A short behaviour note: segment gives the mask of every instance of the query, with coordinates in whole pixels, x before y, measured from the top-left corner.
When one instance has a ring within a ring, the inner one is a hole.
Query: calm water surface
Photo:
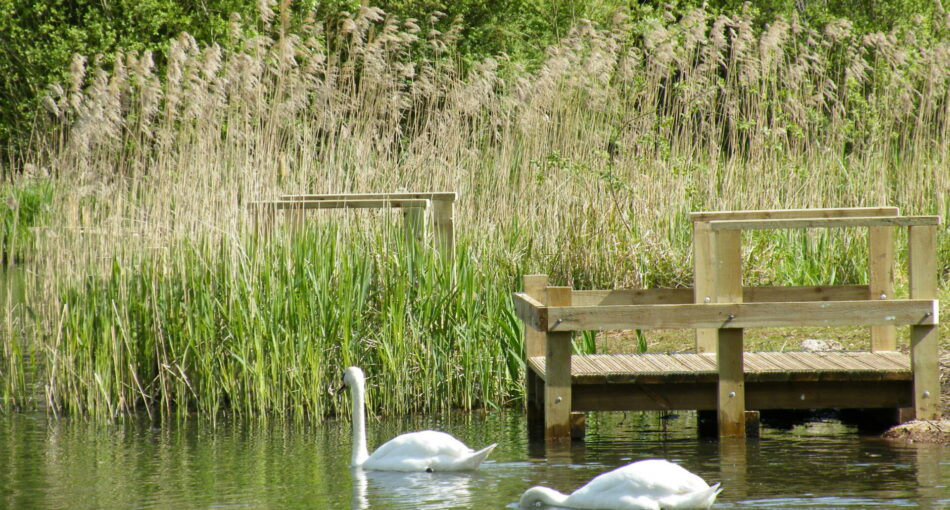
[[[475,448],[497,441],[499,446],[477,472],[467,474],[354,472],[348,467],[351,443],[349,423],[303,424],[211,424],[198,422],[155,428],[142,421],[104,425],[69,419],[49,419],[44,415],[0,416],[0,507],[13,509],[154,508],[480,509],[504,508],[516,502],[522,491],[541,483],[569,493],[597,474],[637,459],[660,457],[675,461],[711,482],[721,481],[724,489],[714,508],[852,509],[865,508],[950,508],[950,447],[896,444],[864,436],[837,422],[814,422],[788,430],[764,429],[761,439],[722,442],[696,439],[694,414],[690,412],[668,420],[656,414],[606,413],[589,416],[587,440],[556,451],[526,442],[524,416],[516,412],[369,421],[370,448],[401,432],[429,428],[447,430]]]

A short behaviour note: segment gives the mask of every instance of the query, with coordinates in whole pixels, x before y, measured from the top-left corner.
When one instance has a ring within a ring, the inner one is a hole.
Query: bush
[[[31,229],[40,223],[52,200],[52,185],[47,181],[43,181],[17,186],[0,187],[0,262],[5,265],[24,259],[32,249],[34,236]]]
[[[107,2],[78,2],[67,0],[8,0],[0,3],[0,58],[0,104],[0,154],[8,155],[27,148],[26,141],[35,126],[37,107],[49,84],[64,81],[74,54],[90,55],[114,53],[120,47],[129,50],[152,50],[163,54],[170,40],[185,30],[201,42],[222,41],[227,37],[229,15],[233,12],[256,20],[254,2],[246,0],[115,0]]]

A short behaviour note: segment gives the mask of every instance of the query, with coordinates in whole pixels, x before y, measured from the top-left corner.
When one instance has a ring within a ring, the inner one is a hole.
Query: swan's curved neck
[[[557,491],[546,487],[537,486],[529,489],[521,496],[519,506],[523,509],[533,508],[535,504],[540,502],[548,506],[557,506],[562,507],[569,497]]]
[[[353,384],[351,389],[352,405],[353,439],[353,446],[351,466],[356,467],[361,466],[369,457],[367,448],[365,427],[364,381],[360,379]]]

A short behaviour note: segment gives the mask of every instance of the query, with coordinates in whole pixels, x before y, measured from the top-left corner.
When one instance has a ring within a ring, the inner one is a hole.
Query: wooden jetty
[[[938,216],[900,216],[896,208],[813,209],[711,212],[692,213],[695,273],[695,287],[686,289],[579,290],[548,285],[547,275],[524,276],[524,292],[514,294],[517,315],[525,324],[525,339],[529,428],[550,442],[567,440],[583,428],[583,412],[630,410],[715,410],[720,437],[744,437],[747,411],[773,409],[864,408],[909,408],[917,419],[933,419],[939,416],[938,331],[936,240]],[[753,229],[832,228],[865,227],[869,229],[869,285],[787,287],[742,287],[740,232]],[[871,326],[871,344],[867,352],[743,352],[743,332],[745,328],[794,327],[802,326]],[[628,329],[696,329],[696,353],[665,354],[571,355],[571,340],[574,331]],[[895,228],[908,228],[909,299],[894,297]],[[896,326],[910,326],[910,354],[897,352]]]
[[[305,211],[333,209],[398,209],[403,211],[407,233],[420,238],[426,235],[427,225],[431,225],[437,249],[450,258],[454,256],[454,205],[457,199],[456,192],[394,192],[388,193],[301,194],[284,194],[276,200],[252,201],[249,205],[259,229],[266,232],[272,227],[276,220],[278,212],[282,212],[286,221],[292,223],[301,223]],[[429,212],[429,222],[424,221],[425,212]]]

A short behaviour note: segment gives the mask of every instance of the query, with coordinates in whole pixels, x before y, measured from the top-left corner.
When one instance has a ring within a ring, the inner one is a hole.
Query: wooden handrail
[[[937,216],[866,216],[864,217],[811,218],[783,219],[714,220],[708,222],[710,230],[717,231],[759,230],[776,229],[827,228],[858,227],[889,227],[939,225],[941,219]]]
[[[743,286],[742,291],[742,302],[781,302],[804,301],[853,301],[869,299],[869,287],[865,285],[847,285],[829,286],[820,285],[816,286],[780,286],[758,287]],[[584,290],[575,290],[572,295],[572,304],[576,306],[615,305],[680,304],[694,303],[694,288],[655,288],[650,289]]]
[[[354,208],[427,208],[430,200],[424,199],[399,199],[379,198],[376,199],[317,200],[306,199],[294,200],[280,200],[252,202],[248,205],[279,210],[341,209]]]
[[[540,331],[573,331],[629,329],[681,329],[712,328],[723,329],[822,326],[820,327],[887,325],[938,325],[938,300],[927,300],[794,302],[683,304],[663,305],[567,306],[538,306],[537,302],[523,293],[515,293],[516,314],[527,324]]]
[[[442,201],[457,201],[457,193],[453,192],[396,192],[394,193],[355,193],[333,194],[289,194],[281,195],[281,200],[362,200],[385,199],[397,200],[418,199]]]
[[[689,214],[690,220],[694,222],[702,222],[718,220],[780,219],[834,218],[847,217],[898,216],[900,211],[895,207],[856,207],[854,208],[818,208],[796,209],[761,210],[721,211],[694,212]]]

